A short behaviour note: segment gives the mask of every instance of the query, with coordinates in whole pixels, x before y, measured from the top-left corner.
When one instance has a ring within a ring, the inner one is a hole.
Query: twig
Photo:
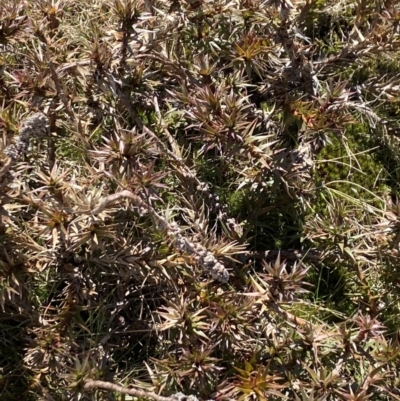
[[[146,203],[136,195],[131,192],[127,190],[122,191],[108,196],[98,205],[91,211],[95,215],[99,214],[106,208],[111,204],[125,198],[128,198],[132,200],[134,205],[140,208],[142,208],[151,213],[151,214],[156,220],[158,225],[163,229],[168,229],[168,222],[155,211],[151,206]]]
[[[150,129],[146,126],[138,115],[133,108],[128,97],[124,94],[119,85],[114,79],[111,74],[107,74],[109,84],[113,89],[116,94],[120,99],[123,103],[129,113],[135,121],[139,129],[151,136],[155,140],[162,150],[164,152],[182,169],[182,173],[185,178],[189,178],[195,181],[198,186],[200,182],[195,175],[187,166],[182,159],[169,149],[157,135]]]
[[[290,260],[294,260],[298,261],[305,260],[316,262],[320,262],[326,258],[336,258],[339,256],[337,252],[329,255],[315,249],[303,252],[296,250],[270,250],[262,252],[256,252],[248,254],[247,259],[254,259],[259,260],[261,259],[266,260],[275,259],[279,255],[284,258]]]
[[[115,391],[124,394],[132,395],[133,396],[151,398],[157,401],[174,401],[177,400],[173,397],[167,397],[161,396],[153,392],[149,392],[141,390],[133,389],[129,389],[119,385],[113,383],[97,380],[90,380],[85,383],[84,387],[85,391],[95,389],[101,389],[109,391]]]
[[[9,158],[4,165],[0,170],[0,178],[5,174],[7,173],[13,163],[13,159],[11,158]]]
[[[205,270],[209,273],[216,279],[222,282],[227,282],[229,279],[229,274],[224,265],[219,262],[212,252],[208,250],[202,245],[198,243],[194,243],[187,238],[182,234],[178,224],[174,223],[169,224],[166,219],[161,216],[149,205],[138,196],[127,190],[120,191],[121,192],[107,196],[103,201],[92,210],[93,215],[98,215],[111,204],[122,199],[127,198],[131,199],[133,203],[136,207],[142,208],[149,212],[156,221],[158,225],[162,230],[166,230],[168,235],[172,238],[174,246],[181,251],[193,256],[194,260]]]
[[[165,126],[161,113],[158,102],[157,96],[155,94],[153,97],[153,102],[159,121],[159,122],[162,127],[163,131],[166,136],[169,143],[175,155],[181,160],[182,160],[182,155],[180,151],[179,146],[176,141]]]
[[[60,82],[59,78],[57,74],[56,70],[52,61],[48,61],[48,66],[50,71],[51,77],[53,81],[58,95],[64,105],[65,109],[67,113],[71,119],[71,121],[76,121],[76,119],[75,115],[70,106],[68,96],[65,94]]]
[[[145,53],[147,54],[138,54],[134,56],[137,58],[143,58],[147,60],[151,59],[159,62],[166,66],[168,66],[172,68],[178,75],[181,79],[187,82],[188,78],[191,84],[199,87],[201,86],[201,82],[192,75],[189,70],[177,65],[174,63],[161,56],[149,53]]]

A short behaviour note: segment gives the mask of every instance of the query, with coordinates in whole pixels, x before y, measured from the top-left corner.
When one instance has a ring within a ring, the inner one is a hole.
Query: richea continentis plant
[[[181,401],[185,400],[400,401],[400,123],[400,5],[392,0],[58,0],[0,1],[0,400]]]

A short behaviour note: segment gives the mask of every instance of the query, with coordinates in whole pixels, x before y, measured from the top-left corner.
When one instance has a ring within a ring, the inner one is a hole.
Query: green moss
[[[379,76],[385,76],[389,77],[394,76],[400,73],[400,61],[398,55],[393,55],[380,54],[368,57],[369,58],[358,59],[356,62],[352,63],[341,72],[340,75],[343,79],[351,79],[352,84],[357,85],[365,83],[368,79]]]
[[[387,172],[385,166],[379,162],[376,150],[371,150],[374,144],[370,138],[366,127],[361,124],[357,124],[348,127],[346,131],[346,140],[333,135],[329,136],[330,143],[321,150],[317,157],[317,164],[314,176],[317,186],[326,185],[339,191],[349,196],[362,198],[366,202],[370,203],[374,206],[379,207],[383,206],[372,193],[379,197],[387,193],[388,189],[386,185]],[[322,202],[319,212],[323,212],[325,208],[324,202]]]
[[[56,148],[56,152],[58,157],[63,158],[67,160],[77,161],[82,162],[85,158],[85,150],[83,144],[73,143],[70,138],[62,137],[57,139]]]
[[[329,1],[325,0],[316,0],[305,17],[304,26],[304,32],[306,36],[310,37],[314,40],[320,40],[324,43],[327,43],[331,34],[333,33],[340,34],[340,32],[344,27],[348,25],[347,19],[351,16],[351,9],[350,7],[343,9],[343,13],[340,20],[333,21],[332,13],[326,11],[326,6]],[[337,43],[341,43],[340,36],[338,37]]]
[[[390,191],[387,180],[388,176],[387,166],[383,163],[379,155],[378,149],[373,149],[377,144],[376,137],[371,136],[368,128],[362,124],[355,124],[348,127],[342,137],[328,135],[329,143],[319,151],[314,172],[314,179],[317,187],[322,188],[317,192],[315,201],[306,220],[314,221],[316,214],[324,234],[314,237],[312,246],[321,249],[343,249],[347,248],[351,251],[357,242],[354,236],[353,218],[359,219],[360,223],[370,223],[363,207],[359,208],[346,199],[347,195],[357,202],[362,201],[381,210],[384,206],[382,202]],[[310,272],[309,279],[315,287],[314,296],[324,302],[326,306],[344,313],[348,316],[357,308],[357,304],[351,301],[351,294],[363,294],[363,289],[357,278],[357,262],[344,252],[342,261],[339,266],[334,260],[325,260],[322,265],[317,264]],[[332,198],[332,193],[342,195]]]
[[[314,290],[311,295],[313,299],[313,301],[319,304],[322,302],[327,308],[341,312],[348,316],[352,314],[357,307],[357,305],[350,300],[346,294],[351,293],[353,289],[349,288],[351,281],[349,278],[349,273],[350,267],[343,264],[335,269],[325,264],[317,265],[312,269],[310,269],[310,273],[307,278],[308,282],[313,285]],[[334,316],[330,317],[335,320]]]
[[[0,399],[7,401],[14,401],[22,399],[29,401],[36,399],[31,394],[31,385],[33,381],[33,377],[31,377],[23,366],[20,357],[23,353],[26,346],[26,338],[28,338],[28,334],[25,326],[26,322],[22,323],[18,320],[10,319],[5,314],[2,323],[2,337],[0,341],[0,372],[4,372],[0,376]]]
[[[252,207],[249,201],[251,196],[250,191],[242,190],[232,192],[226,194],[226,202],[228,206],[228,209],[232,215],[242,215],[240,214],[248,215],[248,209]]]

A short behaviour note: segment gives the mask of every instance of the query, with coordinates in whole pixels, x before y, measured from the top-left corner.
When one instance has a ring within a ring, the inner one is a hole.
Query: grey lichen
[[[20,130],[18,136],[14,139],[14,143],[10,145],[4,150],[4,154],[9,157],[14,161],[19,159],[22,155],[27,153],[29,145],[30,138],[41,138],[45,136],[47,132],[47,119],[45,115],[41,113],[36,113],[26,119],[22,121]]]
[[[21,122],[21,126],[19,131],[19,135],[14,138],[14,143],[11,144],[4,149],[3,153],[9,158],[0,169],[0,178],[4,176],[9,178],[9,171],[12,165],[28,152],[29,144],[29,140],[32,138],[43,138],[47,133],[47,119],[45,115],[41,113],[36,113]]]

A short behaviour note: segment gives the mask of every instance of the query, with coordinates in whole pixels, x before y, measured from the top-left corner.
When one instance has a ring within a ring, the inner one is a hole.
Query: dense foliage
[[[182,394],[202,399],[328,401],[400,400],[400,247],[400,153],[399,149],[400,9],[395,0],[110,0],[84,1],[6,0],[0,4],[0,400],[80,400],[185,399]]]

